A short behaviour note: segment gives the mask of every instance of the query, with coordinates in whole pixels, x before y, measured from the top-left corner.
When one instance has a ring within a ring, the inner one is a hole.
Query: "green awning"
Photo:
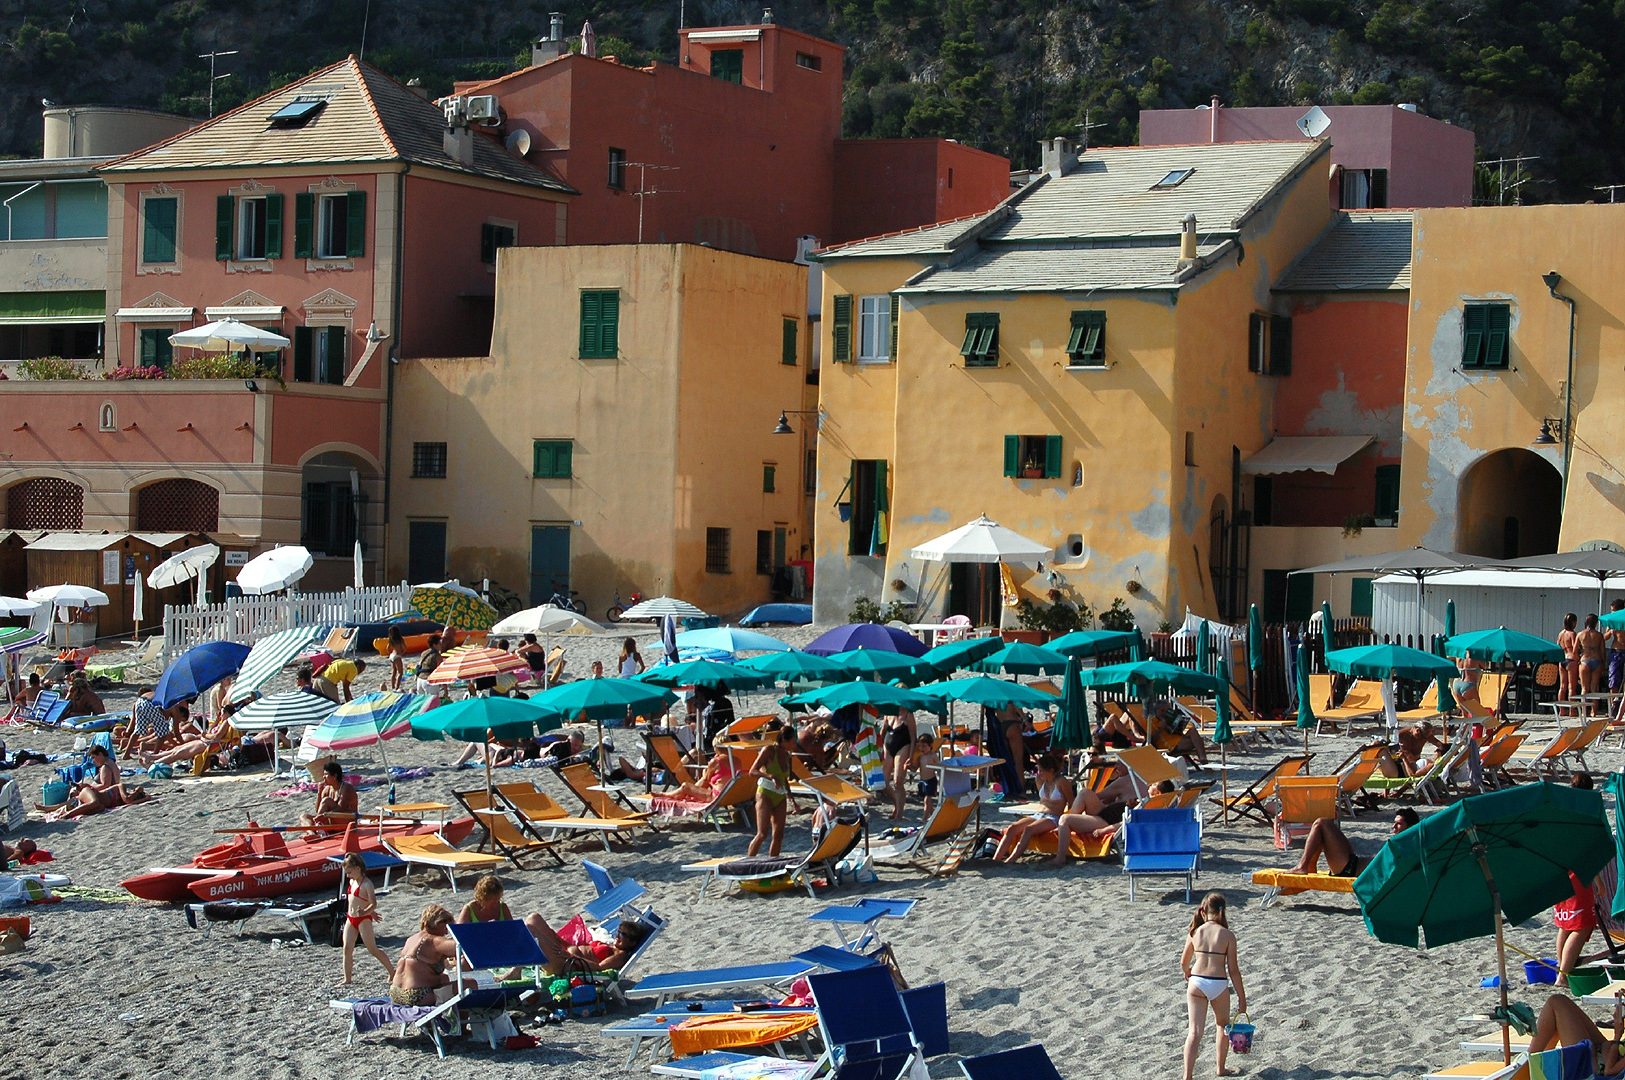
[[[106,317],[105,293],[101,290],[80,290],[76,291],[13,292],[0,292],[0,325],[72,324],[101,323]]]

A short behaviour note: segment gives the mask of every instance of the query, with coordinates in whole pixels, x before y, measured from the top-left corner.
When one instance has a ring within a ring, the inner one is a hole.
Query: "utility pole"
[[[214,114],[214,90],[215,84],[218,80],[231,77],[231,73],[216,75],[216,63],[217,57],[235,55],[239,54],[240,50],[212,50],[203,54],[198,54],[198,58],[206,58],[210,60],[210,79],[208,97],[208,117],[212,118]]]
[[[638,190],[632,194],[638,199],[638,226],[637,243],[642,244],[643,238],[645,200],[649,197],[661,194],[681,193],[680,189],[649,189],[646,185],[646,170],[660,170],[675,171],[676,166],[655,165],[638,162],[626,162],[622,167],[637,167],[640,171]]]

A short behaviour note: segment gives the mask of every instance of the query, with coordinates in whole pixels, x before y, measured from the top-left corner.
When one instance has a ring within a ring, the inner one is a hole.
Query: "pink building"
[[[257,369],[143,380],[12,381],[0,401],[0,450],[11,465],[3,507],[5,527],[228,532],[266,544],[303,542],[320,558],[307,587],[348,583],[354,542],[382,551],[390,356],[483,354],[488,346],[498,246],[561,242],[570,187],[466,126],[448,128],[440,106],[352,58],[97,170],[108,185],[107,365],[166,367],[192,352],[170,347],[171,333],[230,316],[289,337],[290,348],[256,356]]]
[[[1342,209],[1406,208],[1471,205],[1476,143],[1472,131],[1422,115],[1409,106],[1322,106],[1321,111],[1330,123],[1317,133],[1332,143],[1331,195],[1334,207]],[[1302,107],[1225,108],[1216,105],[1184,110],[1147,110],[1140,114],[1142,146],[1305,138],[1297,123],[1311,111]]]

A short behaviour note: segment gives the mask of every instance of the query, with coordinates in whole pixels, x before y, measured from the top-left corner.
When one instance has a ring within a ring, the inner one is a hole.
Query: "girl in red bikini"
[[[348,884],[346,922],[343,933],[343,979],[335,986],[345,987],[351,984],[353,977],[353,954],[358,937],[365,947],[384,967],[387,978],[393,978],[394,968],[387,955],[376,943],[373,925],[377,918],[377,901],[374,888],[367,874],[365,862],[359,854],[353,852],[345,856],[342,866],[342,872]]]

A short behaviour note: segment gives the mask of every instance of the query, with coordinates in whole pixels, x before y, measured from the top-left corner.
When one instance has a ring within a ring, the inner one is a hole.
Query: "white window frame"
[[[857,359],[859,363],[889,363],[892,359],[890,352],[891,330],[891,298],[888,293],[860,296],[858,308],[858,324]]]
[[[318,195],[315,217],[314,258],[324,260],[340,260],[350,258],[348,251],[348,191],[340,193],[324,193]],[[346,208],[345,227],[339,237],[336,251],[328,245],[331,214],[330,208],[336,200],[343,200]]]
[[[233,262],[264,262],[267,257],[265,250],[268,240],[267,200],[264,195],[254,196],[237,196],[236,201],[236,217],[233,241]],[[262,226],[260,230],[260,253],[248,254],[246,244],[252,233],[249,216],[254,207],[253,203],[257,205]]]

